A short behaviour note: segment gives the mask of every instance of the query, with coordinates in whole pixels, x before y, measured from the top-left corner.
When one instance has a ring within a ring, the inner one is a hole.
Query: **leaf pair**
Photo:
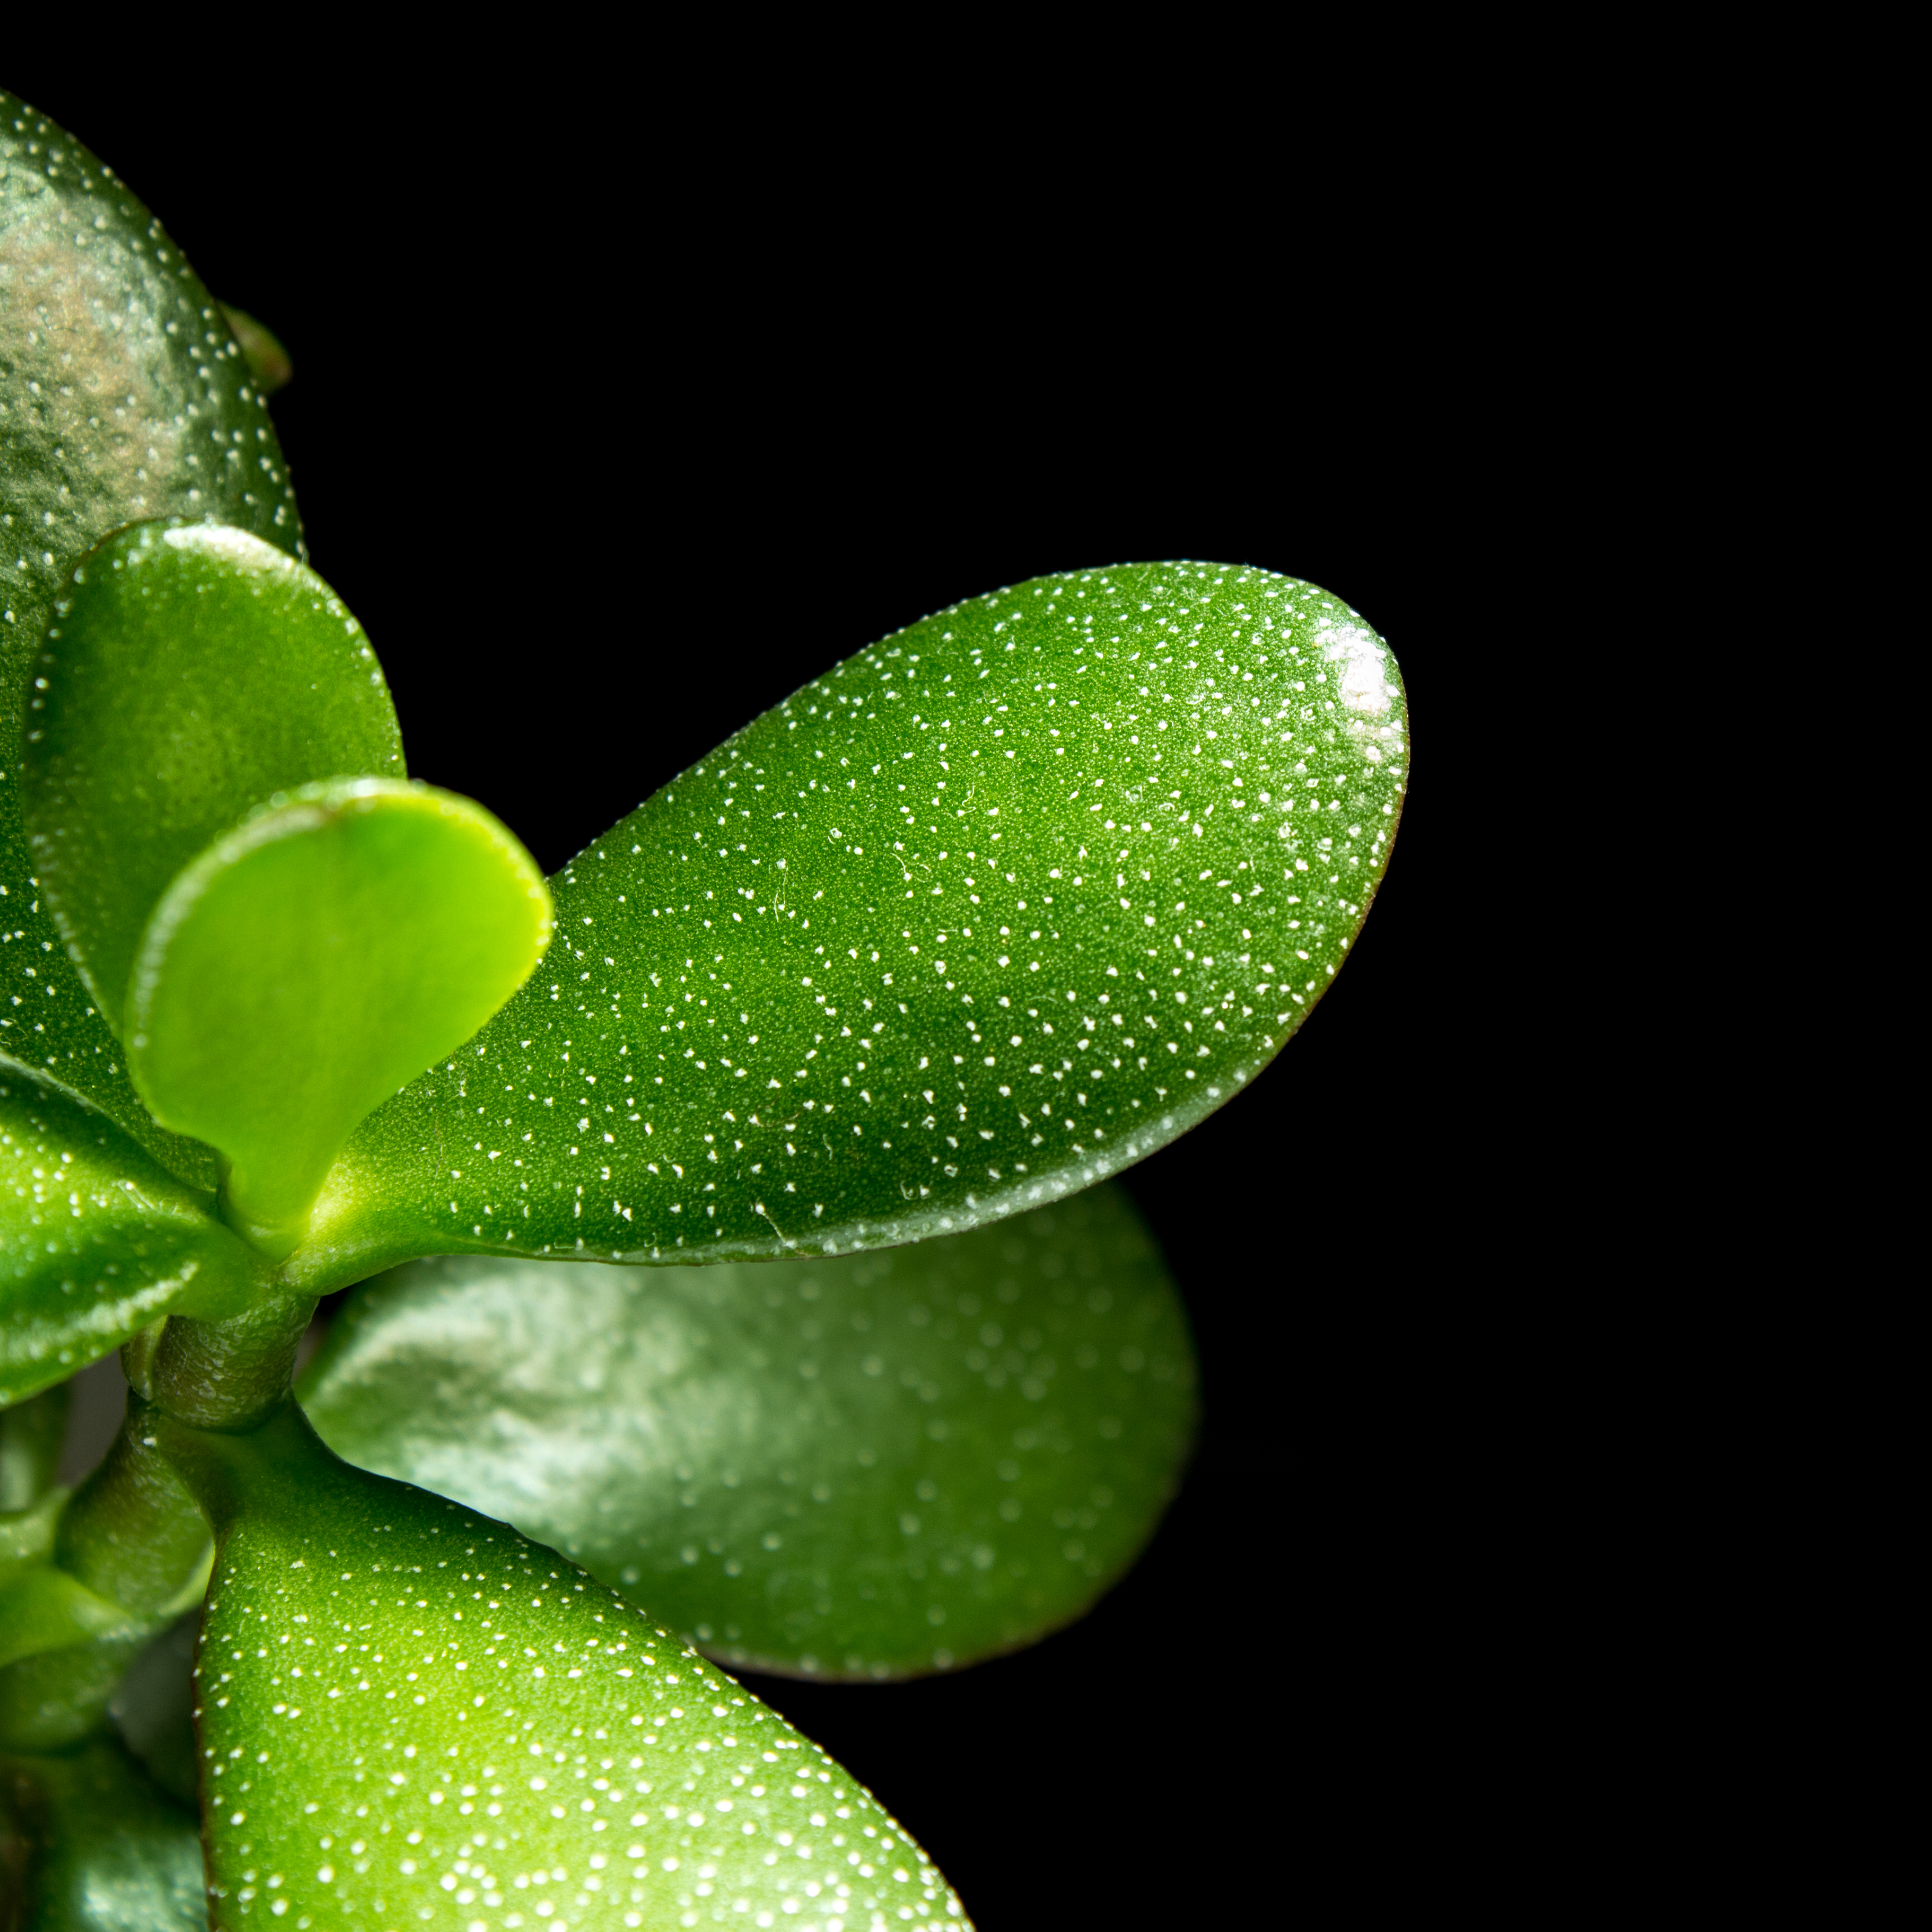
[[[240,530],[144,524],[109,538],[80,564],[50,628],[26,712],[26,816],[40,880],[99,1009],[121,1035],[135,1085],[161,1124],[213,1145],[226,1160],[228,1215],[256,1246],[277,1258],[297,1245],[320,1183],[350,1129],[399,1084],[470,1034],[526,975],[549,934],[548,894],[529,856],[497,822],[473,804],[404,780],[400,736],[379,667],[356,622],[306,567]]]

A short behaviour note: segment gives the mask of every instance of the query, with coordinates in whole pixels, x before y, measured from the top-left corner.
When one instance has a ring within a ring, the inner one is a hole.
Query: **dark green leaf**
[[[310,782],[359,775],[404,777],[400,734],[380,666],[359,626],[313,571],[259,538],[226,527],[146,524],[118,532],[82,560],[50,624],[27,708],[26,818],[40,884],[102,1012],[119,1027],[136,952],[155,904],[177,874],[257,804]]]
[[[100,1740],[58,1756],[0,1756],[0,1824],[10,1822],[20,1856],[15,1898],[20,1932],[205,1932],[208,1923],[200,1832],[194,1812],[163,1796],[117,1742]]]
[[[245,1308],[266,1283],[262,1260],[213,1216],[212,1201],[166,1172],[105,1118],[16,1070],[0,1071],[0,1403],[11,1403],[63,1380],[170,1312],[221,1317]]]
[[[153,914],[129,995],[129,1057],[140,1090],[160,1121],[218,1148],[232,1164],[224,1187],[227,1210],[265,1252],[286,1255],[301,1234],[316,1191],[350,1129],[423,1066],[460,1046],[525,979],[550,938],[550,896],[535,861],[497,820],[472,802],[421,784],[365,778],[304,787],[247,820],[181,873]]]
[[[185,1803],[196,1803],[198,1751],[194,1734],[192,1669],[202,1611],[198,1605],[153,1639],[137,1658],[118,1688],[110,1708],[114,1723],[131,1751],[163,1790]]]
[[[956,607],[886,639],[767,713],[601,838],[554,880],[562,946],[458,1064],[429,1073],[371,1118],[347,1151],[361,1202],[331,1252],[298,1263],[321,1286],[414,1253],[476,1250],[652,1261],[850,1251],[956,1232],[1080,1189],[1170,1141],[1257,1076],[1341,967],[1384,865],[1408,766],[1402,698],[1393,659],[1363,620],[1326,592],[1257,570],[1166,563],[1053,577]]]
[[[1184,1316],[1159,1255],[1120,1190],[1106,1186],[1000,1226],[874,1256],[693,1270],[628,1269],[470,1258],[415,1264],[361,1288],[342,1312],[301,1391],[312,1422],[334,1449],[359,1464],[454,1496],[560,1549],[727,1663],[810,1676],[880,1678],[956,1666],[1034,1640],[1082,1613],[1139,1553],[1177,1480],[1194,1422],[1194,1367]]]
[[[25,693],[56,594],[78,559],[108,532],[134,520],[178,515],[237,526],[299,556],[300,530],[284,464],[261,393],[210,295],[146,208],[86,148],[0,89],[0,366],[6,433],[0,447],[0,1051],[97,1104],[172,1172],[211,1190],[218,1178],[212,1153],[158,1128],[134,1094],[116,1042],[66,955],[33,878],[19,810],[20,735]]]
[[[215,1523],[218,1552],[200,1648],[200,1729],[216,1924],[242,1924],[241,1905],[286,1898],[292,1917],[353,1912],[355,1924],[502,1924],[502,1908],[572,1932],[678,1924],[696,1910],[748,1925],[806,1900],[805,1883],[850,1886],[848,1923],[874,1925],[905,1907],[937,1919],[956,1908],[924,1856],[840,1768],[754,1698],[566,1560],[458,1504],[347,1467],[322,1447],[292,1402],[253,1436],[198,1435],[161,1419],[156,1429]]]

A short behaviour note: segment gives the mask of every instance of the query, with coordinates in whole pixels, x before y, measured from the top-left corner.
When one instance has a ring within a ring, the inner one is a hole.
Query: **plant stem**
[[[217,1322],[176,1317],[160,1325],[155,1339],[137,1351],[132,1343],[125,1357],[131,1385],[165,1413],[197,1429],[245,1433],[263,1420],[289,1389],[297,1348],[315,1310],[315,1297],[276,1295],[238,1316]]]
[[[227,1322],[170,1318],[144,1332],[123,1350],[130,1388],[126,1419],[107,1456],[64,1506],[56,1532],[51,1562],[100,1601],[124,1613],[112,1635],[90,1639],[81,1630],[0,1670],[0,1749],[41,1750],[64,1748],[101,1729],[123,1672],[142,1646],[202,1588],[210,1545],[208,1523],[156,1441],[164,1418],[218,1434],[244,1434],[264,1420],[288,1394],[296,1348],[314,1312],[314,1298],[279,1295]],[[38,1480],[49,1466],[45,1442],[53,1426],[42,1415],[0,1437],[1,1466],[10,1483]]]

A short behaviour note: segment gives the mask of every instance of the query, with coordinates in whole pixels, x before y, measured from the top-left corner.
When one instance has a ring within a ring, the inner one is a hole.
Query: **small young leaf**
[[[476,804],[425,786],[368,778],[302,788],[218,842],[175,880],[148,923],[128,1000],[130,1062],[138,1088],[158,1120],[218,1148],[231,1165],[225,1188],[227,1211],[264,1252],[285,1255],[299,1238],[316,1191],[349,1131],[404,1081],[462,1044],[526,978],[550,935],[550,899],[538,869],[512,835]]]
[[[20,735],[25,700],[53,602],[79,558],[108,532],[138,519],[186,515],[237,526],[301,556],[300,528],[286,468],[261,392],[208,292],[144,206],[84,146],[0,88],[0,277],[10,292],[0,304],[0,367],[8,372],[9,413],[0,445],[0,511],[34,538],[0,558],[11,574],[0,581],[0,1055],[26,1064],[98,1106],[173,1174],[212,1190],[218,1174],[212,1152],[158,1127],[134,1095],[113,1033],[95,1009],[34,882],[20,812]]]
[[[0,1069],[0,1404],[10,1404],[67,1378],[163,1316],[177,1312],[217,1318],[240,1312],[266,1287],[268,1271],[261,1258],[214,1216],[214,1202],[167,1174],[104,1117],[17,1070]]]
[[[822,1677],[884,1678],[959,1666],[1033,1640],[1081,1614],[1138,1555],[1176,1484],[1194,1424],[1194,1369],[1184,1317],[1160,1256],[1120,1189],[1108,1185],[997,1227],[874,1256],[691,1270],[632,1269],[469,1258],[415,1264],[361,1288],[342,1312],[300,1390],[309,1418],[333,1449],[359,1465],[451,1495],[562,1550],[728,1664]]]
[[[434,1072],[372,1117],[347,1152],[355,1205],[307,1273],[320,1287],[407,1256],[481,1249],[650,1262],[850,1251],[958,1231],[1084,1187],[1172,1140],[1254,1078],[1305,1017],[1347,957],[1385,863],[1408,771],[1403,698],[1393,658],[1358,614],[1316,586],[1250,568],[1162,563],[1054,576],[958,605],[886,638],[769,712],[599,839],[555,881],[562,949],[482,1036],[466,1083]]]
[[[404,776],[400,731],[379,665],[359,627],[315,573],[260,539],[229,528],[149,524],[117,532],[83,559],[49,629],[26,712],[25,813],[39,878],[104,1015],[120,1022],[137,946],[158,901],[178,872],[255,805],[308,782],[352,775]]]
[[[844,1773],[756,1700],[567,1560],[460,1505],[346,1466],[320,1444],[292,1402],[252,1436],[200,1435],[158,1416],[155,1429],[215,1525],[218,1552],[199,1648],[204,1804],[216,1928],[258,1923],[244,1903],[285,1898],[292,1916],[371,1924],[497,1923],[500,1906],[550,1904],[569,1927],[674,1926],[697,1908],[749,1926],[797,1901],[804,1881],[850,1888],[838,1906],[848,1925],[882,1924],[906,1907],[941,1922],[958,1907],[921,1852]],[[458,1886],[478,1895],[462,1916],[447,1917]]]
[[[206,1932],[208,1920],[200,1832],[194,1812],[163,1796],[119,1743],[104,1738],[58,1756],[0,1755],[0,1828],[10,1822],[25,1858],[8,1904],[18,1908],[20,1932]],[[0,1882],[10,1876],[0,1862]]]
[[[226,304],[220,304],[221,311],[232,332],[260,391],[265,394],[274,394],[292,379],[293,364],[285,346],[268,327],[248,313]]]

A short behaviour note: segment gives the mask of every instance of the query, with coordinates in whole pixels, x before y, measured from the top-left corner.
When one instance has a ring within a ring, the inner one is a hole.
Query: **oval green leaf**
[[[1172,1140],[1252,1079],[1300,1023],[1346,958],[1385,864],[1408,768],[1402,694],[1392,657],[1358,614],[1317,587],[1254,569],[1163,563],[1051,577],[963,604],[888,638],[768,712],[598,840],[554,881],[566,941],[458,1066],[430,1072],[370,1119],[348,1152],[356,1213],[309,1266],[319,1285],[358,1278],[344,1263],[474,1249],[650,1262],[839,1252],[920,1239],[1007,1215],[1090,1184]]]
[[[199,1648],[200,1732],[214,1926],[260,1923],[262,1900],[286,1898],[291,1914],[374,1924],[503,1925],[505,1908],[572,1931],[682,1924],[696,1911],[748,1925],[807,1903],[806,1886],[850,1886],[842,1914],[855,1927],[898,1919],[901,1907],[940,1922],[959,1908],[923,1855],[850,1778],[757,1700],[568,1561],[458,1504],[348,1467],[326,1450],[291,1402],[253,1436],[202,1436],[156,1417],[156,1430],[215,1524],[218,1552]]]
[[[118,1742],[100,1739],[60,1756],[0,1755],[0,1851],[9,1826],[21,1861],[15,1872],[0,1858],[0,1882],[13,1878],[16,1888],[6,1902],[18,1915],[2,1922],[33,1932],[206,1932],[208,1922],[200,1830],[194,1813],[162,1794]]]
[[[145,206],[86,146],[0,88],[0,394],[8,428],[0,452],[0,530],[36,533],[3,558],[11,574],[0,583],[0,954],[6,988],[20,1004],[0,998],[0,1054],[26,1064],[99,1106],[173,1173],[212,1190],[217,1168],[211,1151],[158,1128],[133,1092],[116,1041],[70,961],[35,884],[19,804],[20,734],[26,694],[55,598],[79,559],[110,532],[136,520],[178,516],[230,524],[302,555],[295,498],[262,392],[212,298]]]
[[[262,1259],[214,1217],[212,1200],[168,1174],[104,1117],[16,1070],[0,1069],[0,1406],[62,1382],[163,1316],[178,1312],[215,1319],[241,1312],[267,1284]]]
[[[460,1046],[524,980],[550,940],[551,902],[536,862],[501,824],[472,802],[420,784],[367,778],[307,787],[253,817],[181,873],[159,904],[146,933],[128,1002],[130,1058],[138,1088],[158,1120],[219,1148],[231,1165],[224,1190],[230,1216],[265,1252],[286,1254],[299,1238],[316,1192],[347,1134],[365,1114],[426,1065]]]
[[[120,1022],[138,945],[157,902],[176,874],[256,805],[309,782],[351,776],[404,776],[400,733],[376,658],[357,623],[313,571],[260,538],[230,528],[146,524],[116,532],[82,560],[50,624],[27,706],[25,814],[40,886],[104,1013]]]
[[[1184,1312],[1159,1253],[1120,1189],[1106,1186],[993,1228],[860,1258],[651,1270],[470,1257],[413,1264],[360,1289],[340,1314],[300,1393],[317,1432],[346,1460],[458,1498],[560,1549],[725,1663],[800,1676],[880,1679],[958,1666],[1031,1641],[1079,1616],[1136,1558],[1177,1484],[1195,1424],[1195,1370]]]

